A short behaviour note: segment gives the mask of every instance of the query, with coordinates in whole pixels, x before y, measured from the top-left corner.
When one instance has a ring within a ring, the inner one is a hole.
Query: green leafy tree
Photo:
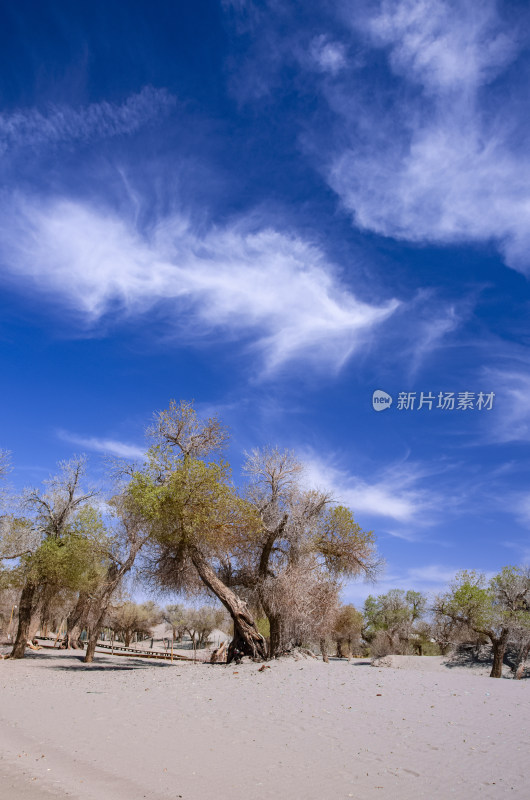
[[[233,486],[228,464],[219,458],[206,462],[204,456],[216,454],[227,436],[216,419],[199,422],[191,404],[172,402],[168,410],[157,415],[154,429],[155,445],[149,450],[149,462],[145,468],[134,473],[128,486],[125,501],[132,512],[142,518],[156,544],[151,557],[154,573],[161,587],[179,591],[195,590],[197,577],[230,613],[234,623],[234,637],[228,651],[228,660],[237,659],[244,655],[262,659],[266,654],[265,641],[257,629],[254,619],[247,605],[219,576],[217,566],[232,550],[243,530],[248,538],[257,524],[255,513],[249,504],[238,495]]]
[[[394,589],[375,597],[370,594],[366,599],[364,609],[365,627],[362,635],[370,643],[372,655],[382,655],[388,653],[404,654],[414,649],[414,642],[417,641],[419,623],[425,613],[427,605],[427,598],[420,593],[412,590],[406,591]]]
[[[95,513],[84,508],[95,494],[94,490],[83,492],[80,485],[85,468],[84,457],[60,463],[60,474],[46,481],[44,492],[36,489],[25,493],[22,504],[27,516],[23,517],[5,516],[2,524],[2,554],[4,558],[17,560],[16,573],[22,589],[19,604],[18,628],[11,658],[23,658],[30,630],[31,621],[41,601],[48,602],[59,589],[78,589],[85,579],[93,548],[92,536],[96,530],[100,532]]]
[[[435,606],[436,614],[452,621],[455,630],[461,635],[469,631],[484,637],[492,643],[493,661],[490,677],[501,678],[503,662],[510,636],[530,631],[530,571],[526,568],[506,566],[488,582],[483,574],[472,571],[463,571],[457,574],[448,592],[438,598]]]

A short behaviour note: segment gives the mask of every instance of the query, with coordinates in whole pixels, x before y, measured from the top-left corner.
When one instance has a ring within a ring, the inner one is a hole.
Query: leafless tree
[[[185,456],[193,458],[202,458],[220,450],[227,440],[228,434],[217,418],[213,417],[206,420],[199,420],[192,403],[183,401],[177,404],[175,400],[171,400],[168,409],[156,413],[154,424],[148,429],[148,433],[154,441],[164,447],[168,445],[175,448]]]
[[[223,624],[225,619],[225,615],[222,609],[209,606],[202,606],[198,608],[187,609],[185,613],[186,625],[186,629],[195,645],[200,648],[205,646],[213,630]]]
[[[356,610],[354,606],[350,605],[341,605],[338,609],[336,616],[333,622],[332,633],[333,638],[336,644],[337,653],[337,657],[341,658],[346,657],[350,658],[353,652],[359,652],[363,625],[363,618],[361,613]]]
[[[160,610],[153,604],[148,603],[138,604],[127,600],[126,602],[110,606],[107,612],[105,620],[105,626],[109,628],[117,635],[122,637],[126,647],[129,647],[134,634],[151,635],[153,627],[159,623],[162,617]]]
[[[259,516],[260,524],[258,535],[243,541],[223,573],[232,584],[252,588],[270,623],[270,656],[276,656],[290,648],[297,637],[292,624],[293,592],[295,587],[305,608],[312,608],[315,615],[315,628],[318,628],[319,611],[315,604],[304,604],[308,593],[304,587],[332,587],[336,593],[339,579],[360,574],[372,576],[378,565],[372,533],[361,530],[348,510],[335,504],[329,493],[302,487],[303,467],[292,452],[269,447],[262,450],[255,449],[248,457],[245,469],[250,478],[248,498]],[[286,593],[288,582],[293,588]],[[290,598],[282,603],[282,597]]]
[[[178,603],[179,604],[170,604],[165,607],[162,612],[163,619],[172,627],[172,635],[173,641],[178,640],[180,641],[186,631],[186,615],[187,609],[182,604]]]

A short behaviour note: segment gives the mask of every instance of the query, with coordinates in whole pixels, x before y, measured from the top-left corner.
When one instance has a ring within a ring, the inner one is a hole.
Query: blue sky
[[[244,451],[267,444],[294,449],[307,465],[307,481],[332,490],[375,535],[388,567],[375,591],[396,587],[437,591],[461,567],[490,571],[529,560],[530,328],[528,323],[530,258],[529,9],[525,2],[482,0],[333,0],[329,3],[230,0],[66,3],[0,2],[0,243],[2,391],[2,446],[14,452],[11,481],[16,487],[40,482],[61,458],[85,451],[95,478],[103,476],[102,454],[136,455],[144,446],[143,431],[154,410],[165,408],[171,398],[194,400],[201,414],[217,413],[232,431],[229,456],[238,482]],[[392,406],[377,414],[371,404],[375,389],[391,394]],[[358,583],[347,588],[344,598],[360,602],[370,588]],[[455,408],[437,408],[439,393],[455,393]],[[416,394],[414,408],[399,408],[400,392]],[[492,408],[476,408],[479,393],[494,393]],[[459,394],[474,393],[473,408],[458,408]],[[421,392],[434,396],[433,407],[418,408]]]

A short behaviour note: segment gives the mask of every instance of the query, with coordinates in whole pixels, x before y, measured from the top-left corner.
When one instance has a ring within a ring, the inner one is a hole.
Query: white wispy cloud
[[[516,368],[505,370],[488,368],[483,370],[484,379],[488,381],[488,391],[495,392],[494,407],[497,413],[492,417],[485,417],[484,436],[486,440],[502,443],[521,441],[530,441],[530,375],[527,370]]]
[[[530,527],[530,493],[526,492],[522,493],[517,493],[513,499],[514,501],[514,508],[516,515],[521,523],[526,527]]]
[[[216,331],[231,336],[251,335],[269,372],[294,359],[305,358],[331,369],[337,369],[400,304],[394,300],[379,306],[360,301],[340,280],[334,268],[318,248],[299,238],[268,229],[250,231],[241,223],[197,234],[183,216],[166,218],[146,232],[141,232],[130,222],[106,210],[66,199],[48,200],[6,197],[0,203],[4,221],[0,234],[0,254],[5,265],[4,278],[44,292],[80,313],[93,324],[109,311],[116,317],[143,313],[158,304],[170,305],[172,319],[181,337],[201,336]]]
[[[454,577],[458,569],[445,567],[438,564],[431,564],[426,566],[411,568],[407,571],[407,579],[417,583],[430,584],[442,584],[449,583]]]
[[[133,133],[152,119],[173,107],[176,101],[166,90],[146,87],[138,93],[131,95],[121,105],[104,101],[76,109],[66,106],[50,106],[45,112],[32,108],[16,111],[12,113],[0,113],[0,155],[26,147],[34,148],[39,146],[67,141],[86,141]]]
[[[527,147],[519,144],[526,140],[526,97],[506,97],[501,109],[496,99],[488,99],[487,86],[520,52],[519,34],[501,21],[494,0],[384,0],[376,5],[376,12],[348,20],[358,36],[360,30],[369,46],[386,50],[390,66],[403,83],[390,103],[377,95],[361,99],[354,81],[334,93],[330,99],[341,120],[341,138],[351,142],[333,153],[326,176],[359,227],[387,236],[418,242],[454,243],[495,241],[507,264],[523,272],[530,272],[530,158]]]
[[[429,291],[421,291],[407,306],[403,306],[401,310],[402,314],[410,323],[410,327],[405,323],[402,330],[408,339],[407,343],[403,345],[402,353],[407,357],[409,380],[415,376],[428,358],[440,348],[447,345],[452,334],[459,329],[468,314],[472,304],[472,298],[464,298],[460,303],[448,302],[443,301],[433,293]]]
[[[390,466],[383,470],[379,479],[374,481],[369,481],[336,466],[331,459],[327,461],[311,452],[307,452],[302,455],[306,476],[315,486],[330,492],[335,500],[351,508],[355,515],[362,514],[386,518],[404,525],[412,523],[426,524],[430,515],[439,502],[433,493],[419,487],[422,474],[414,465],[402,464]],[[405,529],[400,538],[410,538]],[[394,531],[391,535],[398,535],[400,531]]]
[[[123,442],[113,439],[79,435],[74,433],[63,430],[59,430],[57,433],[60,439],[67,442],[88,450],[127,459],[142,459],[145,455],[145,449],[133,444]]]
[[[347,60],[344,46],[339,42],[330,40],[326,35],[322,34],[314,38],[311,43],[309,50],[310,58],[319,71],[335,75],[341,71],[347,64]]]
[[[367,20],[367,29],[377,43],[390,49],[390,60],[394,70],[408,78],[412,78],[432,92],[461,91],[463,87],[476,87],[492,80],[513,58],[518,49],[517,38],[513,31],[505,30],[498,15],[495,0],[397,0],[382,0],[376,14]]]
[[[375,595],[384,594],[393,589],[399,589],[405,591],[412,590],[419,591],[425,594],[431,599],[448,588],[448,584],[452,581],[456,574],[463,567],[454,567],[437,564],[429,564],[405,569],[398,569],[392,566],[373,584],[349,582],[344,591],[345,602],[354,602],[358,607],[362,606],[368,595]],[[490,572],[487,577],[491,577]]]

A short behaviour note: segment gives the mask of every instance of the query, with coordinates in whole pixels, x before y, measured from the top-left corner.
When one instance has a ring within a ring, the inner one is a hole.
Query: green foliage
[[[364,614],[366,627],[363,633],[365,639],[370,642],[372,651],[381,655],[387,653],[405,653],[414,650],[422,652],[430,637],[429,627],[422,619],[426,609],[427,602],[425,596],[418,592],[395,589],[376,597],[370,595],[365,602]]]
[[[150,526],[156,540],[162,544],[176,549],[199,544],[215,551],[221,551],[234,541],[239,531],[243,526],[247,532],[257,525],[256,515],[249,503],[238,496],[231,482],[230,466],[225,462],[207,463],[191,457],[174,462],[170,472],[164,476],[164,483],[156,480],[156,465],[152,463],[146,470],[134,474],[128,489],[128,495],[134,511],[143,517]]]
[[[107,561],[105,553],[106,531],[100,515],[94,508],[87,506],[81,508],[59,534],[50,535],[42,534],[40,543],[31,551],[23,554],[13,572],[13,578],[21,583],[27,580],[40,585],[45,584],[58,590],[67,589],[75,591],[85,591],[91,588],[105,572]],[[31,524],[30,520],[18,520],[18,528],[27,529]]]
[[[466,625],[476,631],[482,632],[493,623],[494,609],[492,593],[486,584],[485,576],[475,571],[464,571],[458,572],[451,585],[450,590],[445,599],[445,605],[446,613],[456,621]]]
[[[524,635],[525,631],[530,633],[530,574],[527,568],[506,566],[488,582],[483,574],[472,571],[463,571],[457,574],[448,591],[438,600],[437,609],[438,618],[448,618],[456,630],[465,633],[466,630],[489,638],[493,643],[514,634]]]
[[[421,616],[426,605],[426,600],[420,593],[411,591],[407,592],[393,588],[387,593],[376,597],[369,595],[365,602],[364,614],[367,626],[372,632],[396,629],[405,624],[411,624]]]
[[[373,532],[364,530],[355,522],[352,512],[344,506],[334,506],[326,511],[313,537],[313,550],[322,557],[326,567],[332,575],[344,575],[353,576],[363,571],[363,565],[369,561],[375,550],[375,541]]]

